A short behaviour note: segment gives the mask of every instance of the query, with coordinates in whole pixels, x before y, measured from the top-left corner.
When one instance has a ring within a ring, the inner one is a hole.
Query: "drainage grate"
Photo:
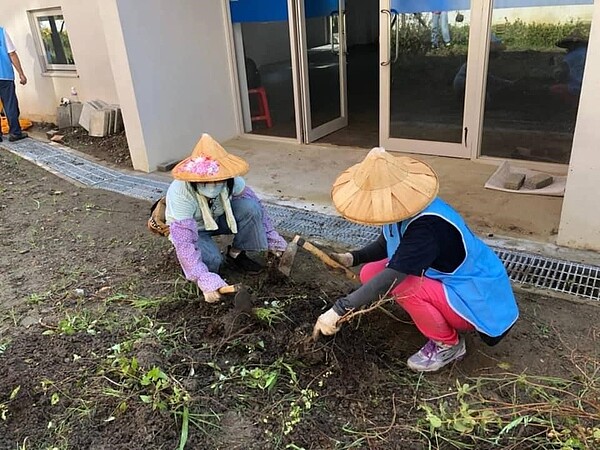
[[[324,240],[346,246],[361,247],[377,239],[381,228],[351,223],[340,217],[285,206],[264,203],[267,211],[277,229],[288,234],[299,234],[306,238],[320,238]]]
[[[518,283],[525,284],[591,299],[600,300],[600,267],[577,263],[530,254],[494,248],[499,257],[503,262],[511,280]]]
[[[42,160],[46,158],[56,156],[65,153],[58,147],[32,139],[27,139],[13,143],[4,141],[2,144],[6,149],[24,158],[34,162]]]
[[[109,169],[80,157],[66,154],[63,154],[37,161],[39,165],[52,171],[60,173],[85,185],[90,186],[108,180],[116,179],[120,176],[119,172]]]
[[[59,147],[31,139],[14,143],[2,143],[8,150],[34,162],[40,166],[60,173],[94,188],[99,188],[146,200],[156,200],[167,188],[169,183],[150,179],[144,176],[127,175],[115,170],[110,169],[65,151]],[[514,282],[596,300],[600,300],[600,267],[582,264],[498,248],[492,247],[504,264],[510,278]],[[299,234],[309,239],[318,238],[348,248],[359,248],[372,242],[379,236],[380,228],[352,223],[338,217],[282,205],[264,203],[276,229],[288,234]]]
[[[150,179],[146,177],[142,177],[133,175],[120,175],[119,177],[101,182],[92,187],[108,190],[139,199],[150,200],[154,201],[161,197],[167,190],[169,183]]]

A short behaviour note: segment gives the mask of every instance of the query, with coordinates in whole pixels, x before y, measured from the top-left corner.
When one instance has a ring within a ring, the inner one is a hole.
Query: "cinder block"
[[[51,140],[52,137],[59,133],[59,130],[50,130],[46,132],[46,135],[49,140]]]
[[[57,125],[59,129],[64,129],[72,126],[71,114],[71,110],[70,105],[61,105],[57,107]]]
[[[181,160],[173,160],[168,162],[162,163],[157,165],[157,170],[161,172],[167,172],[172,170],[180,161]]]
[[[94,111],[100,110],[107,105],[105,102],[98,100],[94,100],[86,102],[83,106],[81,114],[80,115],[78,124],[89,132],[90,128],[91,117]]]
[[[99,137],[103,137],[108,135],[108,127],[110,119],[109,111],[103,110],[94,110],[91,112],[89,128],[88,132],[90,136]]]
[[[83,104],[82,110],[79,119],[79,125],[86,129],[90,135],[99,137],[117,133],[123,130],[123,122],[121,110],[119,105],[111,105],[101,100],[96,99]]]
[[[553,183],[553,177],[549,175],[540,173],[532,176],[527,177],[524,183],[524,188],[529,189],[540,189],[544,187],[548,186]]]
[[[80,115],[79,121],[79,125],[89,132],[91,115],[92,111],[96,110],[95,106],[91,102],[87,102],[83,104],[82,111]]]
[[[122,113],[119,105],[114,104],[109,107],[115,111],[115,116],[113,132],[114,134],[118,134],[119,133],[124,129],[123,124]]]
[[[504,188],[506,189],[515,190],[519,190],[523,185],[525,179],[525,175],[523,174],[515,173],[511,173],[507,179],[504,184]]]
[[[69,105],[71,109],[71,126],[75,127],[79,125],[79,120],[82,112],[83,106],[84,105],[80,102],[73,102]]]

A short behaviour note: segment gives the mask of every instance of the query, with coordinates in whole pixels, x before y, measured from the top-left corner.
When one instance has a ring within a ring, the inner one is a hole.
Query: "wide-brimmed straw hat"
[[[438,177],[432,168],[424,162],[406,156],[393,156],[380,147],[376,147],[369,152],[363,161],[351,167],[342,173],[333,184],[332,197],[334,205],[341,215],[353,222],[372,225],[383,225],[401,221],[417,214],[429,205],[436,198],[439,188]]]
[[[576,29],[568,35],[556,43],[556,46],[563,48],[567,48],[570,46],[580,44],[588,44],[588,37],[584,35],[582,31],[578,29]]]
[[[249,169],[248,163],[240,157],[230,154],[216,141],[209,134],[203,134],[190,156],[179,163],[172,169],[172,176],[176,179],[191,182],[216,182],[243,175],[247,173]]]

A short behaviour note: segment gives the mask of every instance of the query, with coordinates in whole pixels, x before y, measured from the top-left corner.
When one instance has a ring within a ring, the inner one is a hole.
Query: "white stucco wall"
[[[98,0],[2,0],[0,20],[0,25],[7,29],[15,45],[29,83],[25,86],[21,86],[17,83],[17,92],[22,116],[38,121],[42,120],[55,121],[56,108],[61,97],[69,97],[71,86],[77,88],[79,100],[85,101],[98,98],[114,104],[118,101],[101,22],[98,17]],[[58,6],[62,8],[77,70],[76,76],[43,75],[27,11],[49,8]]]
[[[567,23],[571,21],[579,21],[588,22],[592,19],[593,5],[579,5],[575,6],[556,6],[536,7],[514,8],[502,8],[494,9],[492,23],[502,23],[506,21],[513,22],[516,20],[520,20],[526,23],[536,22],[537,23]]]
[[[514,22],[517,20],[527,23],[564,23],[581,21],[586,22],[591,21],[594,7],[593,5],[577,5],[575,6],[556,6],[534,7],[510,8],[497,8],[493,9],[492,18],[492,24],[501,24],[507,22]],[[461,25],[455,22],[456,12],[450,11],[448,15],[450,25]],[[464,20],[461,24],[469,24],[471,15],[469,11],[460,11],[464,16]]]
[[[152,172],[160,163],[188,156],[203,132],[209,133],[218,140],[225,140],[236,136],[239,130],[235,111],[237,103],[231,72],[233,63],[227,44],[229,38],[226,25],[227,1],[176,2],[165,0],[145,0],[142,6],[137,0],[102,0],[100,10],[111,55],[112,66],[123,111],[134,168]]]
[[[558,244],[570,247],[600,250],[600,191],[598,182],[600,178],[600,131],[598,109],[600,102],[600,2],[595,3],[588,52],[580,101],[566,188],[557,240]]]

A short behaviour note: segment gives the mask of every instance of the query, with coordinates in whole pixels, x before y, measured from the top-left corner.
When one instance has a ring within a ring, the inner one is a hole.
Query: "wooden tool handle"
[[[218,289],[219,294],[228,294],[237,293],[240,289],[241,285],[237,284],[233,284],[235,285],[230,285],[224,286]]]
[[[312,244],[302,238],[298,238],[297,245],[303,248],[308,251],[312,254],[320,259],[327,265],[333,268],[338,269],[342,269],[346,275],[349,279],[356,280],[357,275],[346,267],[336,261],[324,252],[316,247]]]

